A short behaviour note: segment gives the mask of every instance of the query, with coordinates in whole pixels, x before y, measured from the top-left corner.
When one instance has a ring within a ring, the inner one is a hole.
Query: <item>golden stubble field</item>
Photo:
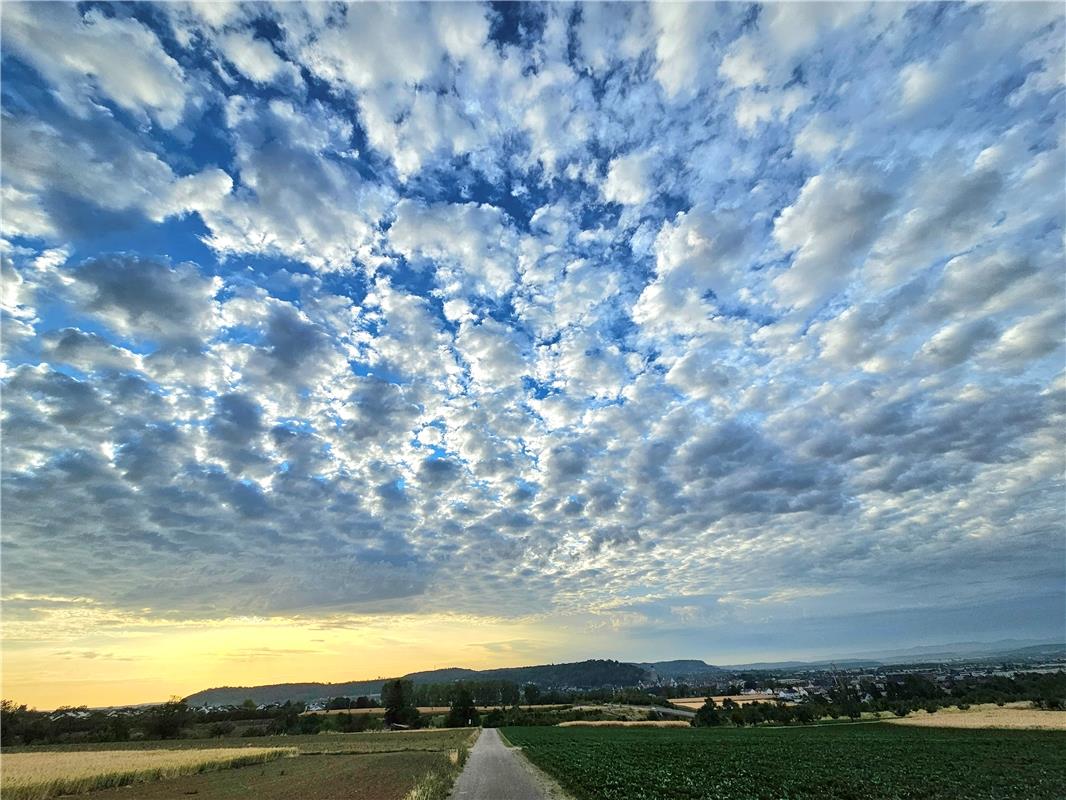
[[[726,699],[732,700],[736,705],[744,705],[755,702],[764,702],[773,701],[774,697],[772,694],[753,694],[749,695],[729,695],[713,696],[712,698],[720,707]],[[681,708],[692,710],[696,710],[704,705],[706,697],[691,697],[685,698],[670,699],[670,703]]]
[[[994,704],[982,704],[963,710],[955,708],[942,709],[931,715],[923,711],[915,711],[905,717],[882,717],[882,721],[889,724],[922,727],[958,728],[980,729],[1051,730],[1066,731],[1066,711],[1049,711],[1032,708],[1027,704],[1015,703],[1000,707]]]
[[[262,763],[283,757],[296,755],[296,749],[284,747],[241,747],[235,748],[189,749],[104,750],[72,752],[32,752],[4,754],[0,760],[0,791],[6,800],[39,800],[65,794],[73,794],[104,788],[158,780],[207,771]]]

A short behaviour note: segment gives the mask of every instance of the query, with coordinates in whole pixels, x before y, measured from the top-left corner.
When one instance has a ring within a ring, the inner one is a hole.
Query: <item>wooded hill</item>
[[[630,663],[607,660],[588,660],[579,662],[481,670],[450,668],[412,673],[402,676],[418,684],[451,682],[463,680],[509,680],[521,685],[532,683],[543,689],[567,688],[592,689],[652,685],[666,679],[709,677],[724,674],[719,668],[694,660]],[[249,698],[257,704],[283,703],[287,701],[308,702],[323,698],[343,696],[377,695],[386,679],[376,679],[337,683],[292,683],[245,687],[219,687],[196,692],[185,699],[192,706],[238,705]]]

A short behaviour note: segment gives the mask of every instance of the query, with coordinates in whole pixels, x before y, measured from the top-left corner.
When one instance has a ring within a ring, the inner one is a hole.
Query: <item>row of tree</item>
[[[1066,672],[1054,673],[1026,673],[1013,676],[975,676],[957,680],[947,690],[921,675],[909,675],[885,682],[883,690],[873,682],[862,682],[858,685],[839,685],[829,689],[825,698],[818,697],[793,705],[771,702],[755,702],[739,705],[728,699],[720,705],[709,697],[691,722],[695,726],[779,724],[810,724],[825,717],[859,719],[863,712],[891,712],[901,717],[919,711],[933,713],[952,705],[964,710],[972,704],[1029,701],[1041,708],[1059,710],[1066,708]]]

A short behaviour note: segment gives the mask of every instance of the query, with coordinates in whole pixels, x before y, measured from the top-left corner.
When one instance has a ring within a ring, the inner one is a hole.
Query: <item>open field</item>
[[[916,800],[920,798],[951,798],[958,800],[1060,800],[1066,796],[1066,734],[1050,731],[936,729],[868,723],[787,728],[638,729],[553,727],[504,729],[505,737],[579,800],[821,800]]]
[[[381,707],[367,708],[337,709],[325,711],[303,711],[300,716],[322,715],[363,714],[384,715],[385,709]],[[450,706],[419,706],[418,711],[422,714],[426,715],[445,714],[450,710]],[[546,711],[570,708],[566,705],[538,705],[536,706],[520,706],[523,711]],[[506,710],[504,706],[496,705],[492,706],[478,706],[479,713],[485,713],[495,710]]]
[[[896,725],[933,728],[999,729],[1045,730],[1066,731],[1066,712],[1042,710],[1028,707],[1000,707],[994,704],[983,704],[963,710],[952,708],[940,709],[933,715],[918,710],[905,717],[885,717],[884,722]]]
[[[772,694],[756,694],[752,695],[728,695],[712,696],[716,703],[720,705],[728,698],[738,705],[743,705],[755,702],[764,702],[773,701],[774,697]],[[706,697],[691,697],[685,698],[670,699],[670,703],[681,708],[692,710],[696,710],[705,704]]]
[[[405,751],[432,751],[453,750],[470,737],[470,728],[432,729],[408,731],[345,733],[325,733],[313,735],[286,735],[249,738],[233,737],[206,739],[184,739],[54,745],[39,745],[3,749],[3,754],[30,752],[76,752],[108,750],[206,749],[210,748],[261,747],[289,747],[304,755],[345,753],[360,754]]]
[[[296,756],[295,748],[231,747],[229,748],[193,749],[102,750],[74,752],[35,752],[3,754],[0,792],[10,800],[33,800],[143,782],[156,781],[188,774],[259,764],[286,756]]]
[[[198,800],[341,800],[403,800],[422,778],[431,774],[448,775],[454,768],[446,752],[408,752],[359,755],[346,754],[305,756],[222,772],[195,775],[139,786],[133,797],[128,789],[113,789],[88,795],[83,800],[173,800],[189,796]]]
[[[191,795],[203,800],[251,797],[264,800],[402,800],[414,787],[428,781],[446,787],[459,771],[459,752],[471,743],[477,732],[470,729],[438,729],[418,731],[256,737],[252,743],[242,737],[6,748],[3,752],[4,799],[26,800],[48,795],[8,793],[9,766],[18,759],[32,759],[44,770],[54,769],[68,759],[91,759],[124,762],[169,757],[222,764],[226,757],[248,758],[260,751],[279,751],[296,757],[208,773],[189,768],[183,776],[172,773],[145,777],[152,782],[139,783],[135,793],[114,783],[101,784],[118,788],[93,791],[92,800],[169,799]],[[71,791],[85,791],[89,788],[71,787]]]
[[[678,720],[667,721],[643,720],[615,720],[585,721],[579,720],[558,723],[558,727],[624,727],[665,728],[676,727],[687,728],[691,727],[689,722]]]

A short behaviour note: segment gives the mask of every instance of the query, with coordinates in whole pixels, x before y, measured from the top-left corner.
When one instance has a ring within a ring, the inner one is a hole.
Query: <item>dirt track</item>
[[[565,794],[546,776],[530,764],[521,754],[520,749],[507,747],[495,728],[485,728],[482,732],[470,754],[469,759],[452,792],[449,800],[564,800]]]

